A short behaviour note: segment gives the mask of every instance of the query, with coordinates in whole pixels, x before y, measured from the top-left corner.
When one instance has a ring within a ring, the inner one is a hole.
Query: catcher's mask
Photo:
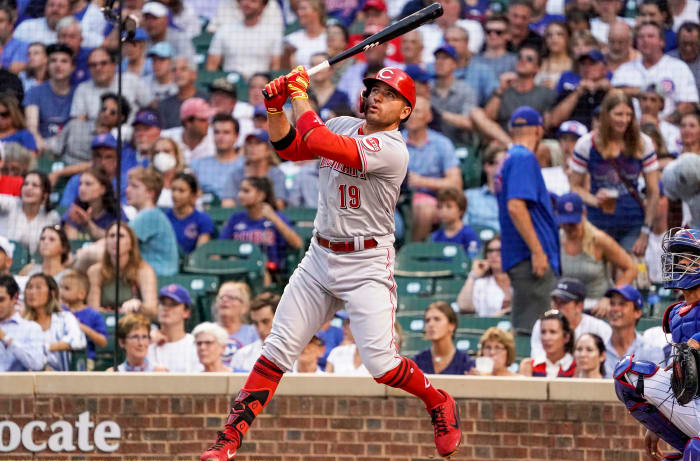
[[[664,234],[662,242],[662,279],[666,288],[670,288],[686,290],[694,288],[700,285],[700,230],[694,229],[672,228]]]

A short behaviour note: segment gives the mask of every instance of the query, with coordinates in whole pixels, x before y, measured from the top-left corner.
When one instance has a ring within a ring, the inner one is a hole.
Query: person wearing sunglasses
[[[485,45],[484,49],[479,55],[475,57],[475,62],[480,62],[491,68],[497,78],[505,72],[510,72],[514,71],[517,60],[517,55],[506,50],[509,34],[509,20],[505,15],[495,14],[487,19],[484,25],[485,41]]]
[[[514,110],[518,107],[526,105],[531,107],[541,114],[545,114],[545,121],[548,117],[547,114],[554,105],[557,97],[556,92],[549,88],[535,85],[534,79],[540,69],[542,58],[538,49],[532,45],[524,45],[518,53],[518,58],[515,69],[515,73],[511,72],[502,73],[499,79],[499,86],[493,93],[485,108],[486,115],[491,119],[499,123],[504,130],[508,130],[508,122]]]

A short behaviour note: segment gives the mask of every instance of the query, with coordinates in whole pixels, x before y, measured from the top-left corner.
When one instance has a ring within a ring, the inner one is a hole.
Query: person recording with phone
[[[500,236],[496,235],[485,244],[485,259],[475,259],[468,277],[457,298],[460,313],[470,313],[474,312],[480,317],[491,317],[507,315],[511,308],[512,290],[509,275],[502,271],[500,250],[501,246]]]

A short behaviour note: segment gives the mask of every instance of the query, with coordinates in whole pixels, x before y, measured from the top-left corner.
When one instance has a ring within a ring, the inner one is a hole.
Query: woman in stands
[[[429,305],[424,314],[425,339],[432,343],[431,347],[419,353],[414,357],[414,361],[424,373],[433,374],[455,374],[462,375],[467,373],[474,365],[473,359],[466,353],[456,349],[454,341],[458,324],[457,315],[448,303],[440,300]]]
[[[20,197],[16,197],[8,195],[0,195],[0,216],[4,217],[6,225],[5,236],[20,243],[32,254],[37,252],[41,233],[44,227],[56,225],[60,223],[60,217],[52,208],[50,203],[51,185],[47,176],[41,171],[31,171],[24,177]]]
[[[292,4],[302,28],[287,35],[284,39],[284,46],[283,67],[293,68],[299,65],[309,68],[311,64],[311,56],[316,53],[322,53],[327,51],[327,41],[325,25],[326,21],[326,6],[324,0],[301,0]]]
[[[560,251],[562,276],[578,279],[586,286],[586,297],[583,309],[592,311],[596,316],[605,317],[609,309],[609,298],[605,298],[605,292],[614,285],[632,284],[637,274],[637,267],[632,257],[609,235],[597,228],[586,219],[586,214],[581,197],[574,193],[561,195],[557,203],[557,216],[560,227]],[[612,267],[612,274],[608,274],[608,267]]]
[[[585,333],[579,337],[576,341],[574,349],[574,357],[576,364],[576,370],[575,377],[582,378],[600,379],[605,377],[605,368],[606,350],[605,345],[601,337],[593,333]]]
[[[136,314],[127,314],[119,319],[117,330],[117,338],[119,346],[124,350],[126,360],[117,366],[117,371],[122,372],[166,371],[153,366],[147,359],[147,354],[151,339],[150,334],[150,322],[148,318],[142,315]],[[112,366],[105,371],[114,371]]]
[[[526,376],[541,377],[573,377],[576,371],[576,363],[573,356],[574,334],[566,318],[560,311],[553,309],[546,312],[540,317],[541,341],[545,356],[523,359],[520,365],[519,373]]]
[[[563,72],[572,70],[574,62],[571,56],[570,47],[570,35],[568,27],[563,22],[553,21],[546,27],[545,34],[545,55],[539,72],[535,77],[535,85],[545,86],[552,89],[556,87],[560,77]]]
[[[211,240],[215,230],[212,220],[207,214],[196,209],[195,205],[200,193],[199,185],[195,176],[188,173],[177,173],[173,179],[171,185],[173,207],[167,210],[166,214],[172,225],[181,252],[188,255],[197,247]]]
[[[106,229],[116,221],[120,208],[113,190],[112,181],[102,169],[91,168],[80,176],[80,184],[77,199],[63,216],[64,227],[67,235],[70,240],[82,239],[94,241],[104,237],[106,233]],[[126,217],[122,214],[122,219],[126,222]]]
[[[0,141],[7,142],[17,142],[25,148],[29,150],[33,155],[37,155],[37,147],[34,136],[28,131],[24,115],[21,108],[14,95],[5,93],[0,95]]]
[[[692,112],[684,115],[681,120],[680,131],[681,129],[682,152],[684,153],[688,152],[700,154],[700,113],[696,112]]]
[[[223,354],[222,361],[225,366],[229,367],[233,356],[239,349],[259,339],[258,333],[253,325],[244,322],[250,309],[250,289],[245,282],[229,282],[222,283],[219,289],[213,309],[213,316],[218,324],[224,328],[228,335],[228,340]]]
[[[489,327],[482,335],[480,339],[478,356],[491,358],[493,362],[493,370],[489,376],[495,376],[516,377],[521,375],[513,372],[508,368],[515,362],[516,354],[516,349],[513,336],[509,333],[497,327]],[[475,367],[471,369],[469,374],[479,375],[481,374]]]
[[[571,173],[571,190],[579,195],[587,206],[589,220],[593,225],[607,233],[627,251],[641,257],[645,252],[659,197],[659,178],[658,163],[652,140],[646,135],[641,133],[636,120],[632,99],[621,90],[613,89],[608,92],[601,105],[600,127],[581,137],[576,143],[573,156],[570,161]],[[639,176],[643,176],[646,186],[646,197],[642,197],[638,190]],[[590,174],[590,190],[585,184]]]
[[[271,181],[264,177],[248,177],[242,181],[238,195],[239,204],[246,210],[233,214],[227,221],[219,237],[221,239],[230,239],[260,244],[268,259],[267,269],[272,273],[279,272],[285,268],[285,259],[287,248],[300,249],[303,242],[299,235],[295,232],[287,218],[276,207],[277,203]]]
[[[503,272],[501,266],[501,243],[500,236],[496,235],[491,240],[487,241],[484,247],[486,260],[474,260],[468,277],[457,298],[460,313],[470,313],[474,312],[480,317],[489,317],[502,316],[508,314],[511,308],[512,290],[510,280],[507,273]]]
[[[138,241],[134,232],[127,224],[121,224],[119,240],[119,254],[117,254],[117,227],[116,223],[108,228],[105,240],[105,248],[101,262],[92,265],[87,272],[90,283],[90,287],[88,295],[88,304],[104,312],[109,312],[118,307],[121,313],[140,313],[151,317],[155,317],[157,306],[157,280],[154,270],[142,259],[138,246]],[[115,280],[115,268],[118,260],[120,269],[120,280]],[[119,294],[115,298],[115,290],[118,282]]]
[[[70,242],[64,230],[58,225],[44,227],[41,233],[39,244],[39,254],[42,259],[41,264],[31,263],[25,266],[18,275],[31,276],[35,274],[42,273],[53,277],[57,285],[59,285],[64,274],[69,270],[67,266],[71,251]]]
[[[176,142],[170,138],[159,138],[153,143],[150,167],[161,173],[163,180],[163,187],[157,203],[157,207],[168,208],[173,207],[172,190],[172,183],[176,175],[184,170],[185,166],[185,161],[181,150]]]
[[[195,327],[191,334],[195,340],[195,344],[199,360],[204,368],[203,372],[225,372],[229,373],[233,370],[223,364],[222,359],[228,340],[228,334],[225,329],[216,323],[208,322],[203,322]]]
[[[84,349],[87,343],[86,338],[80,328],[79,322],[71,312],[62,310],[59,304],[59,288],[55,281],[52,277],[42,273],[38,273],[29,277],[24,293],[24,301],[25,305],[24,314],[25,318],[36,322],[40,325],[44,333],[44,349],[47,359],[47,369],[54,371],[68,371],[70,367],[71,356],[69,351]]]

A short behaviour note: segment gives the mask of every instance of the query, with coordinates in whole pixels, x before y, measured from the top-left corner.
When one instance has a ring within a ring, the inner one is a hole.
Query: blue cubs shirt
[[[445,229],[441,228],[431,234],[430,240],[433,242],[442,242],[459,244],[463,246],[466,252],[470,247],[471,242],[475,242],[475,248],[479,249],[480,243],[479,238],[473,229],[467,225],[464,225],[456,235],[449,237],[445,234]]]
[[[108,338],[108,335],[104,319],[100,313],[95,309],[87,305],[86,307],[73,313],[80,323],[85,325]],[[87,343],[87,357],[94,360],[96,356],[96,347],[93,341],[86,335]],[[65,305],[62,305],[62,309],[65,311],[71,312],[69,308]]]
[[[260,245],[266,254],[269,261],[275,263],[278,268],[283,268],[287,245],[285,239],[281,234],[274,226],[272,222],[264,218],[259,220],[251,220],[248,216],[247,211],[243,211],[234,214],[228,219],[220,235],[219,239],[230,239],[248,242]],[[291,226],[289,221],[282,213],[277,212],[278,216],[286,223]]]
[[[528,149],[521,145],[514,145],[510,148],[496,179],[495,186],[499,209],[499,219],[502,237],[502,245],[501,254],[503,271],[507,271],[523,260],[531,259],[531,251],[517,230],[508,213],[507,204],[509,199],[520,199],[526,202],[535,232],[554,272],[558,276],[560,272],[560,260],[558,226],[555,220],[549,193],[546,188],[541,172],[540,166],[534,154]]]
[[[195,210],[188,216],[181,219],[176,217],[172,209],[167,209],[166,215],[172,225],[179,246],[185,254],[189,254],[195,249],[197,241],[200,235],[207,234],[213,235],[215,231],[214,225],[210,216],[203,212]]]

